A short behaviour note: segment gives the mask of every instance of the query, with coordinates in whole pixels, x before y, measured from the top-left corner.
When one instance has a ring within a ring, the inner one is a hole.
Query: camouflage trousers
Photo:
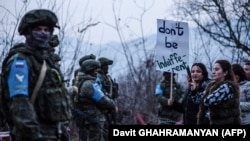
[[[79,127],[78,126],[79,130],[79,141],[99,141],[103,140],[103,138],[105,134],[105,132],[103,132],[104,126],[104,122],[100,121],[102,122],[94,123],[96,124],[86,122]]]

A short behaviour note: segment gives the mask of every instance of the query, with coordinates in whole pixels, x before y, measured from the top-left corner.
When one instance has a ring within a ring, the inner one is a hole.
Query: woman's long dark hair
[[[224,72],[228,71],[227,75],[225,76],[225,80],[229,80],[234,81],[236,82],[233,74],[232,67],[231,63],[229,61],[225,60],[218,60],[214,63],[218,63],[221,67],[223,71]]]
[[[232,69],[234,74],[239,76],[239,82],[246,80],[247,80],[246,74],[243,68],[240,64],[232,64]]]
[[[202,71],[202,75],[204,76],[202,81],[200,82],[206,81],[204,80],[209,80],[208,76],[208,72],[205,65],[202,63],[194,63],[191,68],[191,71],[194,66],[198,66]]]

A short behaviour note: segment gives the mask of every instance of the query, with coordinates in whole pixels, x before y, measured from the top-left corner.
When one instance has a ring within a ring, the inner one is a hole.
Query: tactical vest
[[[39,75],[42,65],[44,59],[46,60],[47,66],[46,74],[43,82],[39,90],[35,101],[33,105],[37,114],[38,119],[41,121],[45,121],[49,122],[50,121],[55,122],[68,120],[72,117],[71,114],[71,109],[70,105],[71,101],[70,96],[65,86],[64,87],[63,79],[58,68],[54,64],[51,58],[45,58],[37,51],[32,51],[28,49],[26,44],[21,43],[14,46],[10,51],[8,55],[4,60],[2,66],[8,66],[16,54],[28,61],[27,62],[29,71],[29,96],[31,99],[31,95],[38,80]],[[8,74],[10,67],[2,68],[3,79],[2,84],[3,88],[3,92],[1,94],[1,101],[5,115],[8,118],[9,100],[10,102],[9,95],[9,91],[7,83]]]
[[[86,96],[80,96],[81,91],[81,87],[84,83],[85,82],[88,80],[93,80],[94,82],[94,79],[85,74],[81,75],[78,79],[79,82],[77,86],[78,88],[78,93],[74,99],[74,104],[76,109],[85,110],[83,109],[88,109],[92,107],[96,107],[95,105],[97,104],[95,103],[91,100],[89,100],[89,98],[84,97]]]
[[[111,76],[99,73],[98,72],[98,77],[100,78],[102,87],[103,92],[107,95],[113,99],[117,98],[118,96],[118,83],[114,82],[111,77]]]

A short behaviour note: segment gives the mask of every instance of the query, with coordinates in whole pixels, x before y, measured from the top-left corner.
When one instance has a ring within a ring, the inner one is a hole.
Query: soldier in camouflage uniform
[[[59,55],[55,53],[53,54],[52,55],[52,59],[55,63],[56,67],[60,68],[60,63],[61,59]]]
[[[59,44],[60,43],[57,35],[52,35],[48,43],[49,47],[48,51],[49,53],[49,54],[53,55],[55,52],[55,46],[56,48]]]
[[[60,74],[60,70],[55,65],[48,52],[49,47],[48,43],[53,33],[55,27],[59,28],[57,16],[52,11],[45,9],[35,9],[37,10],[32,10],[26,13],[22,18],[17,31],[26,38],[25,43],[20,43],[11,48],[10,52],[4,60],[2,66],[6,66],[2,68],[3,78],[3,93],[1,93],[2,100],[5,116],[7,117],[10,129],[12,139],[16,141],[57,141],[61,140],[62,129],[62,125],[72,117],[70,103],[71,103],[69,95],[65,85],[63,85],[63,79]]]
[[[72,84],[72,86],[74,86],[78,87],[79,80],[81,80],[84,75],[83,76],[84,72],[80,69],[82,68],[80,67],[79,68],[75,70],[74,74],[74,78]],[[72,138],[79,138],[79,130],[77,126],[76,125],[75,118],[74,116],[70,123],[71,134]],[[82,62],[88,59],[91,59],[95,60],[96,58],[96,56],[92,54],[88,54],[90,55],[86,55],[81,58],[80,57],[79,63],[79,67],[80,65],[81,67]],[[73,105],[75,105],[77,102],[78,95],[72,95],[72,99],[74,103]],[[74,107],[75,109],[75,106]]]
[[[118,96],[118,84],[114,82],[109,74],[108,75],[109,66],[113,64],[113,61],[105,57],[102,57],[98,58],[98,62],[99,61],[101,66],[100,67],[98,70],[97,76],[96,80],[97,82],[100,86],[104,94],[106,95],[115,101],[115,100]],[[105,126],[103,126],[107,129],[110,124],[116,124],[116,116],[118,111],[117,110],[113,111],[107,110],[102,111],[104,112],[106,119]],[[109,141],[108,140],[108,136],[105,136],[105,140]]]
[[[160,105],[159,112],[158,110],[159,124],[162,125],[173,125],[180,121],[181,119],[182,121],[182,114],[181,104],[184,97],[184,92],[182,86],[177,82],[176,82],[174,77],[173,76],[172,93],[172,98],[170,97],[171,77],[171,73],[167,72],[164,72],[163,75],[163,79],[159,82],[161,83],[157,84],[155,91],[155,94]]]
[[[59,55],[60,54],[55,53],[55,46],[56,48],[59,44],[59,40],[57,35],[52,35],[50,39],[48,45],[49,43],[49,47],[48,52],[50,56],[51,54],[52,59],[55,63],[55,65],[59,68],[60,68],[60,64],[61,58]]]
[[[49,55],[50,53],[51,58],[55,64],[55,65],[60,71],[61,78],[63,79],[64,84],[66,84],[67,80],[64,80],[64,78],[63,74],[60,69],[61,63],[60,65],[61,57],[60,58],[59,54],[55,53],[55,46],[56,48],[59,44],[60,43],[57,35],[52,35],[49,41],[49,44],[50,48],[48,50]],[[62,131],[61,140],[64,141],[69,141],[71,140],[70,129],[70,121],[68,122],[64,122],[66,123],[62,125]],[[74,86],[71,86],[67,87],[68,92],[70,95],[71,96],[76,94],[77,92],[78,94],[78,89]],[[73,104],[72,102],[71,104],[72,106],[70,107],[73,107]],[[68,83],[67,86],[69,85]],[[73,100],[71,101],[73,102]]]
[[[113,61],[105,57],[102,57],[97,60],[99,61],[101,66],[100,67],[98,70],[97,77],[96,81],[97,81],[101,88],[104,93],[108,96],[113,99],[116,99],[118,96],[118,84],[114,81],[113,81],[111,77],[108,73],[109,65],[112,65],[113,63]]]
[[[76,86],[79,84],[77,84],[79,81],[79,77],[81,77],[83,73],[81,70],[81,67],[80,68],[76,69],[74,73],[74,77],[73,82],[72,84]],[[90,55],[86,55],[81,58],[80,57],[79,63],[79,65],[80,67],[83,61],[84,61],[88,59],[92,59],[95,60],[96,58],[96,56],[92,54],[88,54]]]
[[[84,71],[83,75],[79,81],[78,85],[79,91],[75,108],[76,122],[79,127],[80,132],[79,130],[80,140],[83,141],[99,141],[103,138],[103,134],[107,133],[107,132],[104,128],[105,117],[103,113],[101,112],[105,109],[109,109],[114,110],[115,108],[115,102],[107,96],[102,92],[100,86],[96,83],[95,79],[96,81],[97,70],[100,66],[99,62],[92,59],[89,59],[84,61],[81,65],[81,71]]]

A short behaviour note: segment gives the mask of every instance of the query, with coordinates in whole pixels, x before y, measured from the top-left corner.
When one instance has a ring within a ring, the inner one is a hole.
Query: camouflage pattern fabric
[[[3,74],[4,84],[5,88],[3,94],[4,105],[10,105],[10,107],[6,106],[5,110],[12,109],[10,113],[6,112],[6,115],[8,115],[8,120],[12,130],[11,132],[15,137],[17,141],[22,140],[29,140],[46,136],[46,138],[55,139],[59,139],[60,135],[58,128],[62,126],[61,122],[67,121],[72,117],[71,113],[71,109],[70,105],[71,101],[66,88],[63,84],[61,76],[58,69],[54,67],[52,60],[45,60],[48,62],[47,67],[47,72],[44,79],[44,82],[38,92],[34,106],[29,102],[28,97],[16,97],[10,101],[9,97],[9,93],[7,85],[7,80],[10,68],[12,61],[14,55],[27,60],[29,66],[35,66],[29,68],[30,75],[29,79],[29,83],[34,85],[29,85],[30,93],[33,90],[40,71],[42,65],[40,61],[43,57],[38,51],[34,51],[30,50],[23,44],[19,44],[18,46],[14,47],[10,50],[9,56],[5,59],[3,63],[6,67],[2,70]],[[14,124],[16,122],[20,123],[18,125]]]
[[[90,118],[83,117],[81,116],[77,116],[76,118],[76,122],[80,131],[79,130],[80,135],[79,133],[80,140],[86,140],[87,137],[90,141],[99,141],[101,140],[104,133],[103,131],[104,127],[105,117],[102,111],[102,109],[115,109],[115,104],[113,100],[108,98],[107,96],[103,95],[101,99],[97,101],[93,99],[93,96],[96,90],[93,89],[93,84],[96,84],[95,79],[95,77],[85,73],[81,78],[80,82],[78,86],[79,90],[78,98],[75,109],[79,110],[83,113],[87,115],[87,117],[92,117]],[[91,120],[89,119],[93,119],[96,121]],[[85,61],[87,67],[88,65]],[[93,65],[88,64],[90,65],[88,66],[92,66]],[[92,63],[91,60],[89,63]]]
[[[55,47],[59,45],[59,43],[60,43],[57,35],[52,35],[49,42],[50,47],[54,48]]]
[[[86,55],[81,58],[80,58],[79,63],[80,67],[83,61],[84,62],[86,60],[91,59],[95,60],[96,58],[96,56],[92,54],[88,55]]]
[[[173,106],[168,106],[167,104],[170,97],[170,88],[171,86],[169,78],[171,77],[164,75],[164,79],[160,82],[160,87],[163,91],[163,95],[157,95],[157,98],[160,104],[159,110],[158,112],[159,120],[159,124],[172,124],[180,120],[182,116],[182,113],[179,112],[174,109]],[[174,80],[173,79],[172,91],[172,95],[174,99],[174,101],[181,104],[184,97],[184,91],[181,85]]]
[[[106,65],[112,65],[113,63],[113,61],[105,57],[102,57],[97,60],[100,62],[101,66]]]
[[[51,33],[52,31],[53,33],[53,29],[52,28],[56,27],[59,28],[58,24],[57,26],[58,20],[58,19],[56,15],[52,12],[50,10],[44,9],[35,9],[37,10],[32,10],[26,13],[21,20],[21,21],[18,27],[18,33],[19,31],[20,35],[24,35],[28,33],[30,28],[31,28],[37,25],[46,25],[50,27],[51,27]]]
[[[81,71],[81,66],[82,62],[84,62],[86,60],[91,59],[95,60],[96,58],[96,56],[92,54],[88,55],[86,55],[81,58],[80,57],[79,64],[80,68],[76,69],[74,72],[74,80],[73,78],[72,82],[73,80],[72,85],[77,86],[78,84],[80,75],[84,72]]]
[[[101,67],[98,70],[96,82],[100,85],[102,90],[105,95],[114,100],[118,97],[118,83],[114,82],[111,77],[112,76],[108,75],[108,66],[113,64],[113,60],[111,60],[105,57],[102,57],[98,58],[98,60],[100,63]],[[106,123],[105,121],[104,126],[107,130],[109,126],[109,125],[113,124],[117,124],[117,112],[113,110],[109,110],[105,109],[107,110],[103,110],[104,115],[105,113]],[[109,140],[107,134],[105,137],[104,135],[104,140],[108,141]]]
[[[84,73],[88,73],[94,70],[99,68],[100,67],[100,63],[99,62],[92,59],[88,59],[84,61],[83,61],[81,65],[81,69]]]

